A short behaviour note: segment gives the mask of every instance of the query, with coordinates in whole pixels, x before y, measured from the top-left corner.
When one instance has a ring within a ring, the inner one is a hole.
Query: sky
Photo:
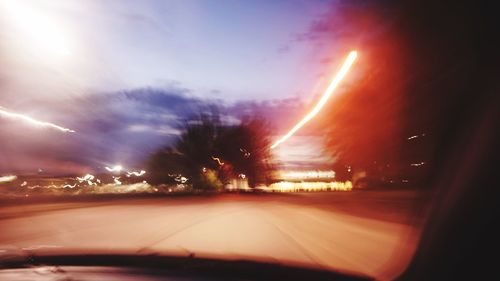
[[[278,1],[146,1],[0,0],[0,109],[21,113],[76,130],[75,134],[68,134],[27,124],[0,116],[0,171],[33,171],[40,167],[54,172],[79,173],[118,163],[138,167],[149,153],[175,139],[179,132],[175,127],[176,122],[198,111],[200,106],[215,105],[221,108],[228,122],[236,122],[246,112],[260,115],[272,121],[277,137],[287,131],[316,100],[340,65],[348,51],[356,47],[356,40],[345,40],[350,25],[343,26],[345,18],[337,12],[347,6],[363,6],[363,0],[350,4],[340,1],[312,0]],[[319,163],[326,159],[321,148],[321,137],[305,130],[276,153],[281,162],[293,164]]]

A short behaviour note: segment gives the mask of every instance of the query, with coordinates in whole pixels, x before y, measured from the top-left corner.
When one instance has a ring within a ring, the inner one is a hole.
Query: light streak
[[[357,51],[351,51],[348,55],[342,66],[325,91],[323,95],[314,108],[301,120],[286,134],[281,138],[276,141],[270,148],[273,149],[285,141],[289,138],[296,132],[316,115],[321,110],[328,100],[334,91],[345,76],[354,62],[357,57]]]
[[[415,163],[409,164],[412,166],[416,167],[421,166],[425,164],[425,162],[421,162],[419,163]]]
[[[74,132],[76,131],[48,122],[40,121],[33,118],[29,116],[22,114],[10,112],[0,108],[0,115],[6,117],[13,119],[19,119],[34,125],[45,127],[48,127],[59,130],[63,132]]]
[[[175,181],[178,182],[182,183],[183,184],[187,182],[188,180],[189,179],[183,176],[181,175],[183,174],[168,174],[168,176],[174,178]]]
[[[122,166],[121,165],[117,165],[111,168],[106,166],[105,169],[110,172],[120,172],[122,170]]]
[[[132,171],[133,172],[128,171],[126,176],[129,177],[133,175],[138,177],[143,175],[147,172],[143,170],[142,170],[138,172]]]
[[[124,185],[116,183],[114,184],[108,184],[98,187],[93,190],[93,193],[108,194],[117,194],[122,193],[120,194],[129,193],[149,193],[158,192],[158,189],[150,185],[146,182],[140,182],[142,183],[128,184],[124,184]]]
[[[331,171],[310,170],[312,171],[293,171],[283,172],[281,176],[284,179],[306,179],[325,178],[335,178],[335,172],[330,170]]]
[[[120,177],[115,177],[113,176],[114,183],[117,185],[121,185],[122,183],[123,182],[119,181]]]
[[[0,183],[4,183],[13,181],[17,179],[17,176],[13,175],[9,175],[5,176],[0,176]]]
[[[95,178],[95,176],[90,174],[87,174],[83,177],[76,177],[76,178],[80,183],[85,182],[90,186],[94,185],[98,185],[95,183],[91,181]]]
[[[95,178],[94,176],[90,174],[87,174],[83,177],[76,177],[76,178],[81,184],[84,181],[89,181],[94,179]]]
[[[249,152],[245,149],[240,148],[240,150],[244,155],[245,158],[249,158],[251,154],[250,152]]]
[[[216,160],[220,166],[224,165],[224,162],[221,161],[220,158],[212,156],[212,158],[215,162]]]
[[[286,192],[321,191],[351,191],[353,188],[352,182],[348,181],[344,182],[337,182],[339,181],[331,182],[296,182],[283,181],[275,183],[268,186],[263,186],[259,188],[265,191],[280,192]]]
[[[425,136],[425,133],[423,133],[419,135],[414,135],[407,138],[407,140],[416,139],[414,138],[423,137]]]

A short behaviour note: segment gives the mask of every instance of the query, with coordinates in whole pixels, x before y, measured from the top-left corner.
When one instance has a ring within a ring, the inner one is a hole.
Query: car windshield
[[[42,0],[0,0],[0,243],[0,257],[8,255],[118,254],[171,256],[255,261],[342,272],[385,280],[393,279],[405,270],[414,254],[428,212],[439,160],[443,130],[455,105],[453,96],[464,84],[475,61],[466,56],[473,46],[466,42],[476,35],[461,22],[468,9],[455,9],[445,16],[440,7],[420,5],[418,1],[274,1],[186,0],[152,1]]]

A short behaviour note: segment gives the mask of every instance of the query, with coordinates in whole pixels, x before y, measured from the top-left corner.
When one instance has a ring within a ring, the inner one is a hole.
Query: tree
[[[348,78],[344,83],[347,87],[345,92],[339,94],[334,101],[325,107],[324,112],[329,112],[316,123],[317,128],[325,128],[326,151],[337,159],[340,172],[345,175],[350,169],[350,177],[360,173],[379,178],[383,177],[398,159],[404,138],[402,113],[406,110],[407,103],[404,94],[408,86],[408,80],[412,74],[406,67],[407,55],[398,30],[384,26],[385,20],[383,16],[387,11],[377,9],[376,5],[369,10],[362,7],[347,4],[339,10],[339,16],[351,19],[348,26],[342,26],[334,25],[337,19],[332,19],[331,26],[333,30],[344,29],[351,31],[342,39],[347,46],[360,46],[360,57],[353,67],[349,75],[354,78],[354,83],[349,84]],[[365,34],[367,26],[379,26],[381,31],[371,36],[359,36]]]
[[[491,43],[486,39],[495,25],[476,19],[480,12],[475,5],[459,5],[452,8],[446,3],[435,1],[424,6],[419,0],[401,5],[380,5],[381,9],[367,9],[363,6],[353,5],[349,11],[335,10],[338,17],[332,18],[331,32],[340,32],[345,29],[350,30],[352,35],[345,38],[346,46],[360,46],[360,58],[349,75],[356,76],[356,82],[324,110],[329,115],[317,127],[327,127],[329,131],[326,144],[327,150],[345,164],[352,166],[353,171],[364,170],[381,178],[398,176],[420,186],[429,186],[443,167],[441,154],[449,149],[449,142],[457,137],[456,133],[464,124],[467,114],[484,105],[485,101],[478,98],[478,93],[490,86],[486,81],[495,75],[495,71],[483,68],[480,61],[491,62]],[[343,25],[334,25],[343,14],[352,20]],[[359,21],[366,13],[376,13],[372,21]],[[367,30],[379,30],[365,36]],[[394,9],[392,18],[386,16]],[[365,22],[364,28],[356,23]]]
[[[250,186],[255,187],[258,182],[267,182],[272,167],[269,163],[270,157],[270,141],[268,137],[267,127],[264,121],[255,119],[244,121],[237,125],[223,125],[218,114],[212,114],[202,116],[185,122],[183,131],[177,142],[173,144],[170,148],[159,150],[150,157],[150,168],[152,172],[153,183],[173,183],[170,174],[182,174],[195,189],[218,189],[231,180],[238,177],[247,177]]]
[[[185,160],[183,156],[176,152],[172,149],[167,147],[168,148],[163,148],[157,151],[150,156],[148,163],[148,181],[153,184],[173,184],[177,183],[176,179],[176,175],[187,174],[187,170]]]
[[[227,127],[222,130],[216,144],[216,150],[224,161],[231,165],[230,173],[234,176],[243,175],[247,178],[250,187],[254,187],[259,183],[269,183],[270,174],[273,168],[269,161],[271,158],[269,133],[267,128],[270,128],[265,121],[260,119],[251,119],[243,121],[240,125],[236,126]]]

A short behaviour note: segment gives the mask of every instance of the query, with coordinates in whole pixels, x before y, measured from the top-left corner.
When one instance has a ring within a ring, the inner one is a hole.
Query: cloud
[[[153,133],[167,136],[172,135],[180,135],[181,131],[177,129],[167,125],[153,126],[145,124],[133,124],[128,127],[128,131],[130,132],[141,133]]]
[[[74,167],[78,167],[75,172],[79,172],[83,169],[95,170],[102,166],[119,162],[128,165],[140,165],[151,151],[174,140],[180,132],[176,129],[180,120],[197,112],[204,102],[186,95],[186,90],[173,88],[165,89],[144,88],[110,93],[90,94],[74,99],[51,101],[46,101],[38,106],[44,110],[32,111],[31,116],[65,125],[77,132],[68,135],[57,131],[39,128],[20,122],[0,118],[0,155],[0,171],[15,170],[21,172],[34,172],[40,167],[49,172],[67,171],[63,165],[59,166],[54,163],[74,163]]]
[[[68,173],[99,172],[103,167],[119,163],[125,166],[142,168],[150,153],[161,147],[171,144],[178,138],[184,121],[202,113],[217,112],[221,115],[221,121],[229,125],[237,124],[245,119],[259,117],[268,120],[274,131],[281,133],[293,124],[304,110],[304,103],[298,98],[262,101],[240,101],[233,104],[228,104],[216,99],[203,99],[192,96],[190,90],[176,86],[164,88],[143,88],[104,93],[88,94],[78,98],[40,102],[39,110],[32,112],[34,117],[64,125],[76,131],[70,134],[57,131],[39,128],[20,122],[0,118],[0,172],[36,172],[40,167],[48,173]],[[306,135],[312,132],[304,130],[300,133]]]

